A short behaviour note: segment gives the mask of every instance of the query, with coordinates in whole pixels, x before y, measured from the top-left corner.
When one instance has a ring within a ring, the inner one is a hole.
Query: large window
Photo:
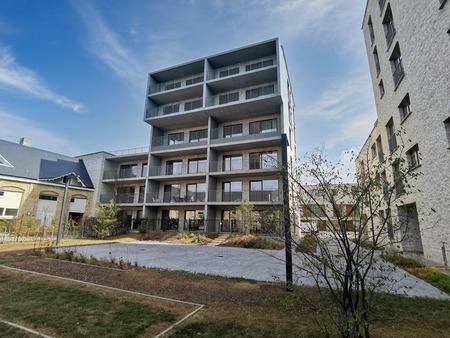
[[[249,166],[251,170],[260,169],[273,169],[277,167],[278,163],[277,155],[277,151],[269,151],[271,152],[266,152],[250,153],[249,158],[250,158],[250,162]]]
[[[240,181],[237,181],[233,182],[223,182],[222,185],[222,201],[224,202],[228,202],[241,201],[242,199],[242,182]]]
[[[277,119],[272,119],[268,120],[254,122],[249,123],[249,133],[252,134],[257,134],[264,133],[273,132],[277,131]]]
[[[236,211],[234,210],[222,210],[221,225],[221,231],[224,232],[229,232],[238,231],[237,226],[237,222]]]
[[[193,184],[187,184],[186,189],[186,201],[189,202],[205,202],[206,183],[195,183]]]
[[[117,202],[120,203],[133,203],[134,201],[135,186],[130,186],[128,187],[118,187],[117,190]]]
[[[223,171],[225,171],[242,170],[243,168],[242,155],[232,155],[228,156],[224,156],[223,159]]]
[[[250,201],[279,201],[278,184],[278,180],[259,180],[257,181],[250,181]]]
[[[136,164],[128,164],[126,165],[121,165],[119,171],[119,178],[130,178],[137,177],[138,169],[138,165]]]
[[[223,126],[223,137],[225,138],[229,138],[238,136],[242,136],[243,132],[243,128],[242,124],[237,124],[233,125]]]
[[[195,142],[206,141],[208,136],[208,130],[206,129],[201,129],[203,130],[190,131],[189,140],[190,143]]]
[[[188,161],[188,173],[202,173],[206,172],[207,162],[206,158],[203,158],[199,159],[193,159]]]
[[[167,161],[166,164],[166,175],[178,175],[182,174],[182,160],[173,160],[171,161]]]
[[[373,43],[375,39],[375,37],[373,27],[372,20],[370,16],[369,17],[368,24],[369,34],[371,39],[371,43]]]
[[[258,96],[273,94],[274,92],[274,85],[272,84],[273,85],[264,86],[247,90],[246,91],[246,99],[250,99],[260,97]]]
[[[405,188],[403,180],[403,177],[400,170],[400,161],[395,161],[392,166],[392,169],[394,181],[395,190],[397,197],[405,192]]]
[[[186,102],[184,104],[184,111],[187,111],[197,109],[202,107],[202,100],[200,99],[201,100],[197,100]]]
[[[203,231],[204,229],[204,211],[202,210],[186,210],[185,213],[185,217],[184,230],[187,231]]]
[[[142,164],[141,175],[142,177],[146,177],[148,174],[148,165],[149,164],[146,163]]]
[[[163,114],[165,115],[174,113],[178,113],[179,111],[180,105],[178,104],[174,104],[172,105],[164,106],[163,109]]]
[[[184,134],[182,131],[181,133],[177,133],[169,134],[168,137],[168,145],[175,145],[184,143]]]
[[[180,198],[181,189],[181,185],[179,184],[173,184],[169,185],[165,185],[164,188],[164,202],[180,202],[181,196]]]
[[[377,73],[378,76],[381,70],[377,49],[376,46],[373,52],[375,66]]]
[[[225,94],[219,96],[219,104],[224,104],[235,101],[239,101],[239,92],[235,92],[231,93]]]

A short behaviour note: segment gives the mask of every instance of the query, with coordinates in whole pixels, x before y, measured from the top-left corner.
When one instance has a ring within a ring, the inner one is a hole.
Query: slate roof
[[[2,140],[0,140],[0,175],[44,181],[53,181],[70,174],[74,174],[83,187],[90,188],[94,188],[93,184],[82,159],[78,159],[44,150]]]

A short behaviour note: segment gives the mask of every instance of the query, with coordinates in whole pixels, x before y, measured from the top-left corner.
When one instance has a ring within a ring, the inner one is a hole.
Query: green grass
[[[11,326],[0,322],[0,337],[17,338],[21,338],[36,337],[35,335]]]
[[[120,301],[116,299],[100,295],[86,290],[49,283],[22,281],[6,276],[0,276],[0,293],[2,301],[0,303],[0,317],[11,322],[27,323],[26,326],[39,331],[47,329],[61,336],[76,337],[94,336],[111,337],[135,337],[145,332],[146,329],[155,324],[174,321],[175,317],[171,312],[145,304],[128,301]]]
[[[227,338],[246,338],[261,337],[255,330],[253,326],[248,325],[244,325],[234,322],[198,322],[194,323],[191,323],[176,331],[174,334],[170,335],[170,338],[178,338],[201,337],[214,338],[218,337]]]

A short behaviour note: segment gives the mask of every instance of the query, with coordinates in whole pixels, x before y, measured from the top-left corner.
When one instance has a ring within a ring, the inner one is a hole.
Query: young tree
[[[240,223],[241,226],[245,233],[251,233],[253,229],[255,233],[256,231],[256,224],[258,219],[258,215],[254,210],[254,205],[250,202],[246,200],[245,200],[241,202],[241,203],[236,209],[236,214],[237,218]]]
[[[100,239],[104,239],[106,236],[110,235],[113,230],[118,226],[119,222],[117,216],[120,210],[113,200],[106,206],[97,208],[97,216],[95,220],[92,225],[93,230],[97,234]]]
[[[369,337],[370,333],[371,306],[376,292],[388,281],[376,276],[377,269],[383,269],[378,262],[377,250],[381,247],[391,246],[396,239],[393,235],[398,228],[407,229],[407,224],[393,224],[390,212],[384,217],[380,217],[380,210],[392,210],[391,206],[407,195],[412,188],[411,183],[416,175],[403,164],[400,148],[385,161],[377,163],[365,161],[365,167],[359,167],[359,182],[353,186],[342,183],[342,165],[328,160],[322,148],[314,150],[298,168],[297,177],[291,177],[297,187],[297,198],[309,213],[306,218],[320,222],[321,231],[313,231],[307,236],[308,241],[313,241],[317,249],[306,249],[302,239],[293,239],[293,249],[301,258],[302,265],[295,266],[300,272],[314,278],[322,300],[327,304],[319,309],[320,313],[327,313],[327,321],[318,321],[326,335],[338,334],[344,337]],[[383,180],[380,175],[390,170],[390,184]],[[320,197],[309,188],[307,184],[315,184],[315,191],[320,191]]]

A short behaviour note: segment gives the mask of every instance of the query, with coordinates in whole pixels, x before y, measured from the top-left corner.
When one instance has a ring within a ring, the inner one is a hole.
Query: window
[[[373,43],[375,39],[375,38],[372,22],[370,15],[369,17],[368,24],[369,34],[371,39],[371,43]]]
[[[385,91],[384,87],[383,80],[381,79],[378,86],[379,88],[380,93],[380,97],[381,99],[384,95]]]
[[[184,134],[182,131],[181,133],[177,133],[169,134],[168,137],[168,145],[175,145],[184,143]]]
[[[243,128],[242,124],[235,124],[237,125],[232,125],[224,126],[223,129],[223,137],[225,138],[229,138],[238,136],[242,136],[243,132]]]
[[[128,164],[126,165],[120,165],[119,172],[119,178],[132,178],[137,177],[138,173],[138,165],[136,164]]]
[[[376,144],[374,143],[371,147],[371,155],[372,159],[376,157],[377,153],[376,148]]]
[[[396,137],[394,127],[393,118],[392,120],[392,117],[386,125],[386,129],[388,141],[389,148],[390,152],[393,152],[397,147]]]
[[[236,181],[234,182],[223,182],[222,185],[222,201],[225,202],[241,201],[242,199],[242,182],[240,181]]]
[[[134,201],[135,186],[130,186],[128,187],[118,187],[117,190],[117,202],[120,203],[133,203]]]
[[[273,94],[274,92],[274,84],[266,86],[246,90],[246,99],[250,99],[260,97],[258,96]]]
[[[237,224],[236,210],[222,210],[221,227],[221,232],[227,232],[238,231]]]
[[[410,149],[406,152],[407,157],[408,165],[410,169],[413,169],[419,166],[420,164],[419,149],[418,144],[416,144]]]
[[[251,122],[249,125],[249,130],[250,134],[257,134],[264,133],[273,132],[277,131],[277,119],[273,119],[269,120],[265,120],[263,121]]]
[[[439,0],[440,5],[439,8],[440,9],[442,9],[445,5],[447,1],[448,0]]]
[[[246,66],[246,71],[256,70],[257,69],[265,67],[272,66],[273,64],[273,59],[269,59],[271,60],[266,60],[254,63],[247,65]]]
[[[395,191],[398,196],[404,193],[405,191],[403,180],[403,178],[400,171],[400,163],[401,162],[397,161],[393,163],[392,168],[393,175],[394,181]]]
[[[410,100],[409,95],[410,94],[406,94],[406,95],[398,107],[401,120],[403,121],[406,117],[408,117],[411,112],[412,114],[412,109]]]
[[[3,197],[5,193],[4,191],[0,191],[0,197]]]
[[[380,11],[382,11],[385,3],[385,0],[378,0],[380,9]]]
[[[148,165],[149,164],[146,163],[142,164],[141,175],[141,177],[146,177],[148,174]]]
[[[390,58],[391,63],[394,82],[395,87],[397,87],[403,78],[405,74],[402,63],[402,59],[399,44],[397,43]]]
[[[234,93],[230,93],[222,95],[219,96],[219,104],[224,104],[235,101],[239,101],[239,92],[232,92]]]
[[[204,202],[205,200],[206,183],[197,183],[193,184],[187,184],[186,189],[186,201],[189,202]]]
[[[207,129],[203,129],[201,130],[191,131],[189,137],[189,141],[190,143],[195,142],[206,141],[208,136],[208,131]]]
[[[386,171],[382,171],[380,175],[380,182],[382,186],[383,195],[384,195],[388,194],[389,190],[389,187],[387,179]]]
[[[57,201],[57,195],[53,195],[44,193],[41,193],[39,196],[39,200],[46,200],[53,201]]]
[[[165,185],[164,188],[164,202],[180,202],[180,198],[181,186],[180,184],[173,184],[169,185]]]
[[[203,159],[197,159],[189,160],[188,163],[188,173],[202,173],[206,172],[207,161],[206,158],[201,158]]]
[[[242,170],[242,155],[233,155],[229,156],[224,156],[223,159],[223,171],[229,171],[238,170]]]
[[[386,40],[388,47],[390,46],[393,40],[394,36],[396,32],[394,24],[393,17],[390,5],[388,5],[388,7],[382,23],[384,27]]]
[[[179,81],[177,82],[170,83],[165,85],[165,90],[172,90],[170,89],[180,88],[181,86],[181,82]]]
[[[1,154],[0,156],[0,166],[3,166],[13,168],[13,167]]]
[[[239,67],[228,68],[230,69],[221,70],[219,73],[219,77],[223,77],[238,74],[239,72]]]
[[[179,112],[179,104],[173,104],[175,105],[164,106],[163,109],[163,114],[165,115]]]
[[[4,216],[7,217],[16,217],[18,214],[18,209],[9,208],[5,208],[4,211]]]
[[[377,49],[376,46],[373,52],[374,59],[376,71],[377,71],[377,76],[378,76],[381,70],[379,60]]]
[[[257,181],[250,181],[250,201],[279,201],[278,186],[278,180],[259,180]]]
[[[444,125],[446,133],[448,144],[450,149],[450,117],[448,118],[444,121]]]
[[[140,186],[139,188],[139,192],[138,203],[142,203],[144,202],[145,190],[145,186]],[[141,218],[143,217],[139,217],[137,218]]]
[[[324,217],[325,215],[325,206],[323,205],[310,204],[308,205],[304,205],[303,208],[303,217],[312,218],[317,218]]]
[[[186,102],[184,104],[184,111],[187,111],[197,109],[202,107],[202,100],[200,99],[201,100],[197,100]]]
[[[383,162],[384,160],[384,156],[383,149],[382,145],[381,136],[379,136],[376,141],[378,153],[378,158],[379,162]]]
[[[203,82],[203,75],[201,76],[195,77],[191,79],[186,80],[186,86],[198,83]]]
[[[272,151],[268,152],[250,153],[249,157],[250,161],[249,166],[251,170],[260,169],[272,169],[277,168],[278,163],[277,156],[277,151]]]
[[[166,164],[166,175],[178,175],[182,174],[182,160],[174,160],[172,161],[167,161]]]

